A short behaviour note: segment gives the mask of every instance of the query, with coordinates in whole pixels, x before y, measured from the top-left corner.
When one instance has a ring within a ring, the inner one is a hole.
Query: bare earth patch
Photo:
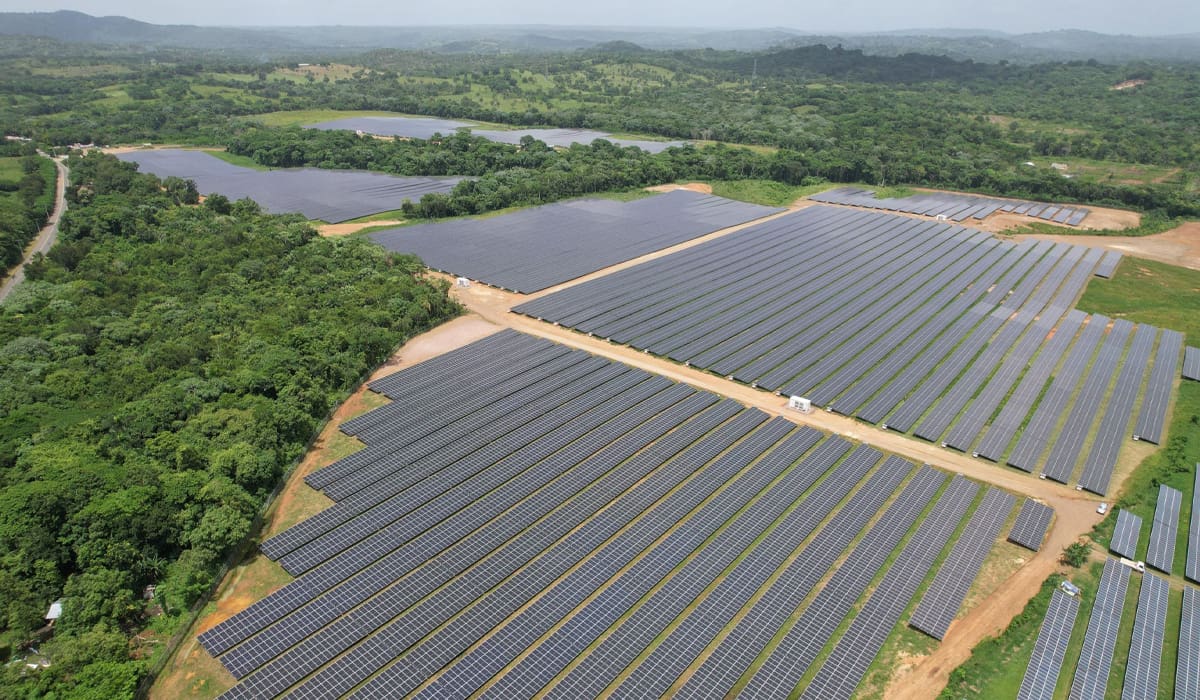
[[[706,183],[694,182],[693,183],[679,184],[672,183],[644,188],[648,191],[657,192],[666,192],[680,190],[686,190],[708,194],[712,194],[712,186]]]
[[[1191,269],[1200,270],[1200,222],[1188,222],[1174,229],[1158,234],[1140,237],[1100,236],[1072,235],[1062,236],[1038,234],[1015,236],[1017,240],[1029,238],[1060,241],[1115,250],[1129,255],[1153,260]]]
[[[383,226],[397,226],[406,222],[402,220],[380,220],[375,221],[352,223],[326,224],[316,227],[317,232],[322,236],[341,236],[353,234],[367,228]]]

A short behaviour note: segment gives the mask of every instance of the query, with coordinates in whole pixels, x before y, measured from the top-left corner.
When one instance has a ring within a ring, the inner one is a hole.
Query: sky
[[[965,0],[789,0],[653,0],[608,0],[598,3],[563,0],[456,0],[438,3],[409,0],[206,0],[198,3],[175,0],[0,0],[0,11],[47,11],[66,8],[94,15],[120,15],[158,24],[191,24],[232,26],[333,25],[382,26],[480,24],[525,24],[737,28],[782,27],[813,32],[864,32],[922,28],[986,28],[1016,33],[1071,28],[1115,34],[1161,34],[1200,33],[1200,2],[1193,0],[1145,0],[1134,4],[1126,0],[1004,0],[984,3]]]

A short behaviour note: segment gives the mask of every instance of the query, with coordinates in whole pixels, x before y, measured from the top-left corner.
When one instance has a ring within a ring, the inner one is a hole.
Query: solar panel
[[[1137,330],[1119,371],[1114,388],[1107,398],[1107,404],[1091,449],[1086,457],[1079,483],[1083,488],[1101,495],[1106,494],[1122,442],[1132,416],[1136,398],[1148,365],[1157,329],[1143,324]]]
[[[1121,619],[1129,580],[1129,569],[1110,557],[1106,562],[1092,610],[1070,693],[1071,700],[1083,700],[1104,697]]]
[[[1056,589],[1053,594],[1017,696],[1018,700],[1052,700],[1079,608],[1079,599]]]
[[[800,697],[814,699],[850,698],[934,562],[954,532],[978,490],[978,485],[956,475],[950,486],[918,529],[819,669]]]
[[[1034,551],[1039,550],[1054,513],[1053,508],[1027,498],[1023,503],[1008,537],[1009,541]]]
[[[1162,650],[1166,628],[1170,586],[1166,579],[1147,573],[1142,579],[1137,610],[1125,674],[1122,696],[1122,700],[1155,700],[1158,696],[1159,675],[1162,664]]]
[[[204,151],[175,149],[153,149],[117,154],[118,159],[139,164],[139,170],[164,178],[174,176],[195,181],[199,193],[206,195],[220,193],[232,200],[252,198],[267,212],[277,214],[299,212],[307,218],[335,223],[395,209],[405,200],[416,201],[428,193],[449,193],[464,177],[398,176],[375,172],[307,168],[261,171],[230,164]]]
[[[718,230],[783,211],[685,190],[679,190],[634,201],[586,200],[552,204],[485,219],[466,219],[390,229],[371,234],[371,238],[390,250],[418,255],[430,268],[528,294]]]
[[[868,587],[896,547],[945,481],[944,475],[925,465],[917,473],[893,503],[867,533],[780,642],[755,676],[746,692],[752,695],[778,695],[795,686],[854,604]],[[681,697],[725,697],[822,577],[823,572],[809,568],[807,561],[797,559],[752,607],[681,688]]]
[[[1120,509],[1110,545],[1110,550],[1119,555],[1131,559],[1136,559],[1142,521],[1140,517],[1127,510]]]
[[[1030,202],[944,192],[932,193],[920,193],[901,198],[877,199],[873,190],[846,187],[834,189],[812,195],[808,198],[821,202],[920,214],[930,216],[943,216],[959,221],[969,218],[982,219],[996,210],[1015,211],[1033,216],[1033,207],[1037,205],[1041,218],[1050,218],[1060,211],[1059,207],[1047,207]],[[1062,207],[1060,217],[1054,221],[1076,225],[1089,213],[1087,209],[1072,207]]]
[[[1184,587],[1183,591],[1181,620],[1176,663],[1176,671],[1175,694],[1177,698],[1200,698],[1200,591],[1191,587]]]
[[[1123,256],[1119,251],[1106,251],[1105,257],[1101,261],[1095,272],[1096,276],[1107,278],[1111,278],[1114,274],[1117,267]]]
[[[1200,381],[1200,348],[1188,346],[1185,350],[1184,364],[1182,372],[1182,376],[1186,379]]]
[[[940,568],[909,621],[913,627],[939,640],[943,639],[980,570],[1015,502],[1015,497],[996,489],[989,489]]]
[[[1143,397],[1141,408],[1134,429],[1134,439],[1147,441],[1156,444],[1161,444],[1169,401],[1179,363],[1180,352],[1183,346],[1183,335],[1177,331],[1165,330],[1161,334],[1152,370]]]
[[[1200,583],[1200,463],[1196,463],[1194,471],[1194,486],[1189,531],[1186,567],[1185,575],[1189,580]]]
[[[1146,564],[1168,574],[1172,573],[1182,498],[1182,492],[1165,485],[1160,485],[1147,554]]]

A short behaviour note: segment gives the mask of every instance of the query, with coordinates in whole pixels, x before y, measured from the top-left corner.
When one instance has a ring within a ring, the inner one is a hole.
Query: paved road
[[[7,298],[10,293],[25,277],[24,266],[32,258],[35,253],[47,253],[54,244],[57,238],[59,222],[62,214],[66,210],[65,190],[68,177],[68,170],[59,159],[54,161],[58,172],[55,203],[54,210],[44,227],[26,250],[24,258],[11,274],[0,283],[0,302]],[[39,151],[39,155],[50,157],[45,154]]]

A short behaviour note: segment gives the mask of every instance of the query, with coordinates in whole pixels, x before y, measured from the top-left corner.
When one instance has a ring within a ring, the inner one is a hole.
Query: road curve
[[[69,173],[62,161],[57,159],[52,159],[57,169],[57,178],[56,193],[54,209],[46,224],[34,240],[27,248],[23,259],[0,284],[0,302],[4,301],[11,292],[25,278],[24,267],[36,253],[46,254],[54,244],[57,238],[59,221],[66,208],[65,191]],[[51,157],[46,154],[39,151],[39,155],[46,157]]]

